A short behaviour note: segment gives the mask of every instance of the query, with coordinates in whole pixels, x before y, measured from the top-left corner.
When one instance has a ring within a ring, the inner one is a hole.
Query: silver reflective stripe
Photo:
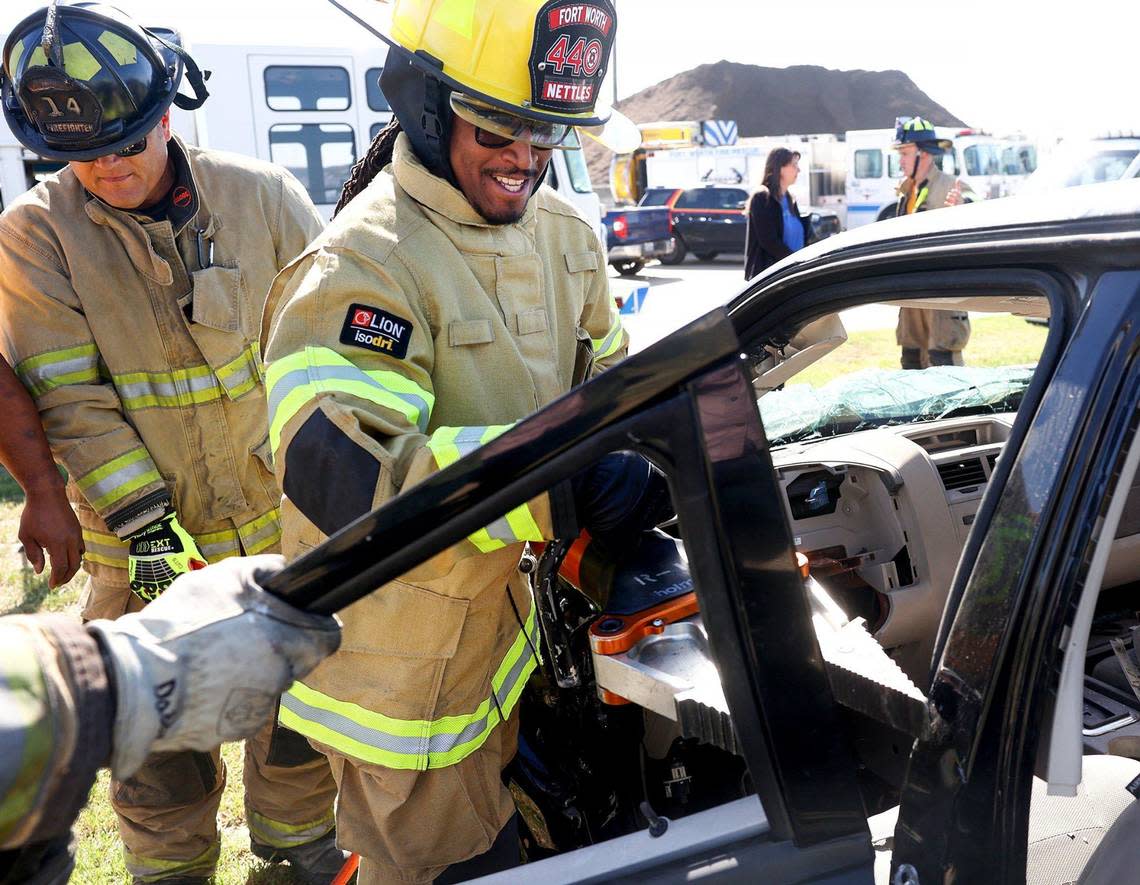
[[[132,480],[156,471],[153,461],[147,456],[123,467],[107,476],[89,485],[85,485],[82,480],[78,482],[88,501],[94,502],[113,495],[120,488]]]
[[[465,456],[481,446],[483,436],[487,430],[487,426],[467,426],[462,428],[455,438],[453,442],[458,450],[461,457]]]
[[[377,381],[361,370],[351,366],[328,366],[312,365],[306,370],[294,370],[286,373],[273,385],[268,402],[269,422],[271,426],[275,423],[276,413],[284,399],[293,391],[312,383],[342,380],[364,383],[372,387],[415,407],[418,413],[417,425],[421,432],[426,433],[431,411],[430,406],[424,398],[415,394],[395,391]]]
[[[410,738],[400,737],[365,726],[341,714],[311,706],[287,692],[281,696],[281,705],[302,719],[322,725],[337,733],[353,740],[388,752],[415,757],[424,756],[427,752],[427,742],[422,738]]]
[[[131,383],[119,383],[116,378],[116,387],[122,399],[133,400],[148,396],[171,398],[184,398],[194,393],[216,390],[216,385],[212,373],[186,378],[180,378],[169,376],[170,380],[159,380],[160,376],[155,376]]]
[[[504,515],[504,516],[497,519],[485,527],[486,531],[491,538],[509,542],[515,542],[523,539],[518,538]]]
[[[601,343],[600,345],[594,348],[595,353],[602,354],[607,352],[614,342],[615,337],[621,334],[622,327],[619,319],[609,333]]]
[[[247,553],[261,551],[264,541],[274,541],[281,537],[281,528],[278,522],[275,520],[247,535],[240,534],[242,546]]]
[[[419,758],[432,754],[445,754],[476,738],[488,729],[491,714],[503,709],[509,697],[534,657],[531,639],[527,633],[528,642],[498,692],[494,693],[494,702],[489,706],[486,714],[470,722],[458,733],[443,732],[423,737],[398,736],[369,727],[339,713],[309,705],[288,692],[282,695],[281,704],[299,718],[325,727],[356,742],[390,753]]]
[[[238,555],[241,553],[236,532],[233,537],[229,539],[216,541],[208,543],[197,542],[199,550],[208,560],[212,561],[227,555]]]
[[[236,390],[257,380],[259,376],[253,361],[253,356],[247,350],[240,359],[240,364],[236,368],[224,367],[217,374],[218,379],[231,395]]]

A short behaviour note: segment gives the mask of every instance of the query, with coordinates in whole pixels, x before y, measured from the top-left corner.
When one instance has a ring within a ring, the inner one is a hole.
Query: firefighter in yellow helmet
[[[145,30],[110,5],[53,3],[14,25],[3,48],[3,114],[25,148],[67,166],[9,204],[0,219],[0,340],[6,355],[35,400],[53,453],[70,477],[68,494],[82,523],[88,580],[84,618],[110,618],[141,609],[182,573],[228,556],[276,551],[280,541],[279,493],[269,460],[258,320],[273,276],[321,229],[321,220],[299,182],[278,166],[185,145],[169,128],[169,106],[195,109],[206,99],[205,78],[171,31]],[[221,844],[215,820],[225,775],[216,753],[162,754],[111,789],[129,870],[136,881],[204,882],[213,872]],[[292,742],[307,756],[268,751],[272,723],[247,745],[245,780],[252,849],[263,856],[284,859],[316,881],[330,879],[342,862],[332,834],[335,785],[325,760],[296,735]],[[195,95],[179,94],[184,75]]]
[[[938,137],[932,123],[920,117],[897,119],[894,147],[898,152],[903,178],[899,185],[896,215],[900,216],[977,201],[977,197],[968,184],[941,171],[936,160],[953,147],[950,140]],[[901,364],[903,369],[918,369],[941,365],[963,365],[962,351],[967,345],[970,334],[969,316],[966,312],[902,307],[895,337],[902,349]]]
[[[388,8],[392,19],[375,27],[390,47],[380,84],[397,118],[376,139],[346,186],[338,213],[321,238],[277,277],[267,304],[264,327],[271,440],[283,489],[283,548],[295,557],[373,508],[453,462],[569,389],[578,378],[623,358],[628,342],[607,284],[605,256],[589,223],[542,181],[553,150],[578,150],[578,131],[604,136],[608,115],[596,103],[618,23],[612,1],[400,0]],[[329,755],[338,784],[338,845],[361,854],[360,883],[454,881],[518,863],[515,807],[500,774],[516,751],[519,698],[535,665],[539,639],[530,588],[518,569],[525,542],[564,536],[574,513],[594,533],[639,527],[661,502],[663,483],[640,458],[615,453],[578,478],[567,493],[544,494],[342,612],[344,648],[282,697],[281,722],[309,737]]]

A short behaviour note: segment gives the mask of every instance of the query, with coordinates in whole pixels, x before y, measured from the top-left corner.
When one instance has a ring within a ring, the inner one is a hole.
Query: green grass
[[[23,497],[18,487],[8,474],[0,470],[0,613],[61,612],[79,615],[80,597],[85,578],[82,572],[63,587],[51,590],[43,576],[36,576],[20,553],[16,538]],[[228,774],[218,818],[222,841],[222,851],[214,881],[220,885],[291,885],[300,881],[285,866],[269,865],[250,855],[248,835],[244,822],[242,781],[243,763],[242,744],[226,744],[221,750]],[[75,824],[78,849],[76,869],[70,882],[85,885],[119,885],[130,880],[124,866],[115,815],[108,799],[109,775],[104,770],[90,792],[88,804]]]
[[[1043,348],[1047,332],[1045,327],[1027,323],[1024,319],[1010,315],[971,318],[971,338],[963,354],[967,366],[993,367],[1036,364]],[[818,387],[837,377],[863,369],[898,369],[900,352],[893,329],[877,329],[850,333],[847,342],[793,378],[791,384],[803,383]]]

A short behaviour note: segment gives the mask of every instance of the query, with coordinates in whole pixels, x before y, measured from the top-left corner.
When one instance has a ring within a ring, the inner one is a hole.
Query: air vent
[[[985,484],[986,478],[980,458],[970,458],[965,460],[955,461],[949,461],[938,464],[937,468],[946,490],[955,490]]]
[[[986,456],[990,470],[991,475],[995,468],[998,457],[998,453],[991,453]]]

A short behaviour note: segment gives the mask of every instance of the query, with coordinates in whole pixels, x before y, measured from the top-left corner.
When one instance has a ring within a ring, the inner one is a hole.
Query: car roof
[[[969,234],[973,238],[980,237],[983,231],[1055,225],[1067,222],[1125,220],[1133,222],[1136,231],[1140,233],[1140,178],[1108,183],[1100,183],[1034,194],[1027,194],[954,207],[953,211],[931,211],[867,224],[828,238],[796,252],[765,270],[753,283],[765,280],[806,264],[841,259],[846,253],[880,245],[895,244],[951,234]],[[749,296],[743,293],[729,307]]]

